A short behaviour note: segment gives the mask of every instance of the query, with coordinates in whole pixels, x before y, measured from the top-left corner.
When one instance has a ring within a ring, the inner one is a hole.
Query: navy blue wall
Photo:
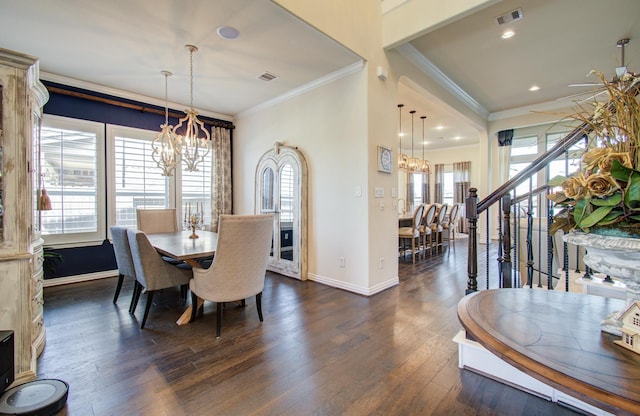
[[[50,94],[50,98],[43,110],[46,114],[55,115],[98,122],[157,131],[164,122],[164,108],[144,103],[129,100],[54,83],[43,81]],[[51,250],[62,256],[62,260],[53,260],[45,265],[45,279],[77,275],[117,269],[115,258],[111,244],[106,239],[101,245],[95,246]],[[83,97],[88,95],[131,105],[138,108],[128,108]],[[233,128],[230,122],[199,116],[201,120]],[[149,109],[162,110],[162,115],[143,110]],[[178,119],[169,117],[169,123],[173,125],[177,124]],[[183,114],[182,110],[169,110],[177,114]],[[55,92],[62,89],[66,92]],[[45,247],[45,251],[50,250]]]

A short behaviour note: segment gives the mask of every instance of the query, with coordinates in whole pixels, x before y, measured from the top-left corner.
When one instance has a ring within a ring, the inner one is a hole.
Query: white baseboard
[[[118,276],[118,270],[112,270],[110,271],[105,271],[85,274],[72,276],[49,279],[44,280],[43,287],[49,287],[81,282],[94,280],[106,278],[114,277]]]
[[[597,416],[614,416],[614,415],[575,398],[541,382],[503,361],[476,342],[466,339],[465,331],[461,329],[452,340],[458,344],[459,358],[459,367],[473,371],[507,385],[548,400]]]
[[[314,281],[320,283],[333,287],[345,290],[366,296],[370,296],[380,292],[388,288],[395,286],[399,284],[399,278],[397,277],[388,280],[372,287],[364,287],[348,283],[327,277],[309,273],[308,276],[308,280]]]

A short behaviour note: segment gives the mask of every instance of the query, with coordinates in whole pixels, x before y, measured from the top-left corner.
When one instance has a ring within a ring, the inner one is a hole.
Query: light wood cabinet
[[[13,330],[15,346],[15,385],[36,378],[36,357],[43,351],[45,340],[45,330],[43,316],[43,243],[36,223],[38,218],[34,211],[34,197],[37,191],[37,167],[39,163],[39,138],[41,109],[48,98],[48,93],[38,78],[38,63],[37,58],[0,48],[0,116],[0,227],[0,330]]]

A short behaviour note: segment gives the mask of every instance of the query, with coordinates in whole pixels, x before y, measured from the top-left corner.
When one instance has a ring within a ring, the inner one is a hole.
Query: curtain
[[[423,181],[422,198],[422,202],[425,203],[430,203],[430,174],[428,173],[423,173]]]
[[[434,202],[441,204],[443,203],[444,179],[444,164],[435,164],[434,167],[435,174],[434,175]]]
[[[407,203],[409,207],[409,212],[413,212],[414,204],[415,200],[414,187],[414,177],[413,173],[408,170],[406,171],[407,179]]]
[[[503,130],[498,132],[499,157],[498,164],[498,183],[501,184],[505,182],[509,179],[509,174],[511,150],[514,129],[510,129],[508,130]]]
[[[471,164],[470,160],[465,162],[457,162],[453,164],[454,182],[454,202],[461,204],[459,219],[457,226],[457,229],[462,233],[467,233],[468,230],[465,212],[465,203],[470,187],[470,170]]]
[[[212,165],[211,198],[211,213],[212,217],[211,230],[217,232],[219,214],[232,214],[232,196],[231,173],[231,134],[229,129],[220,127],[213,127],[211,136],[213,167]]]

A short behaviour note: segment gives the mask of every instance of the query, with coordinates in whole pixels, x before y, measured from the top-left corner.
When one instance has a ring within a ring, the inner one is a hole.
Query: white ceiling
[[[361,62],[361,58],[267,0],[112,0],[108,1],[66,0],[62,2],[47,0],[0,0],[0,47],[38,56],[44,79],[55,80],[64,77],[143,95],[161,102],[164,98],[164,80],[159,71],[168,70],[175,74],[169,78],[169,101],[186,107],[189,102],[189,54],[184,45],[193,43],[200,49],[194,56],[194,106],[201,112],[229,118]],[[567,87],[571,83],[591,81],[585,77],[591,69],[601,69],[611,76],[620,59],[620,49],[614,45],[620,38],[630,37],[625,57],[631,71],[640,72],[640,0],[504,0],[413,39],[409,45],[419,51],[490,114],[519,107],[551,102],[581,90]],[[398,101],[404,103],[403,130],[407,131],[410,110],[415,108],[415,151],[421,155],[422,145],[421,115],[427,115],[425,134],[428,149],[478,143],[478,130],[457,113],[431,95],[413,89],[410,84],[400,84]],[[521,7],[524,19],[500,27],[494,17]],[[215,30],[222,25],[230,25],[240,30],[240,38],[232,41],[220,39]],[[517,35],[507,41],[499,36],[506,26],[515,30]],[[256,78],[265,71],[278,75],[277,79],[266,83]],[[534,83],[542,89],[534,94],[527,90]]]

